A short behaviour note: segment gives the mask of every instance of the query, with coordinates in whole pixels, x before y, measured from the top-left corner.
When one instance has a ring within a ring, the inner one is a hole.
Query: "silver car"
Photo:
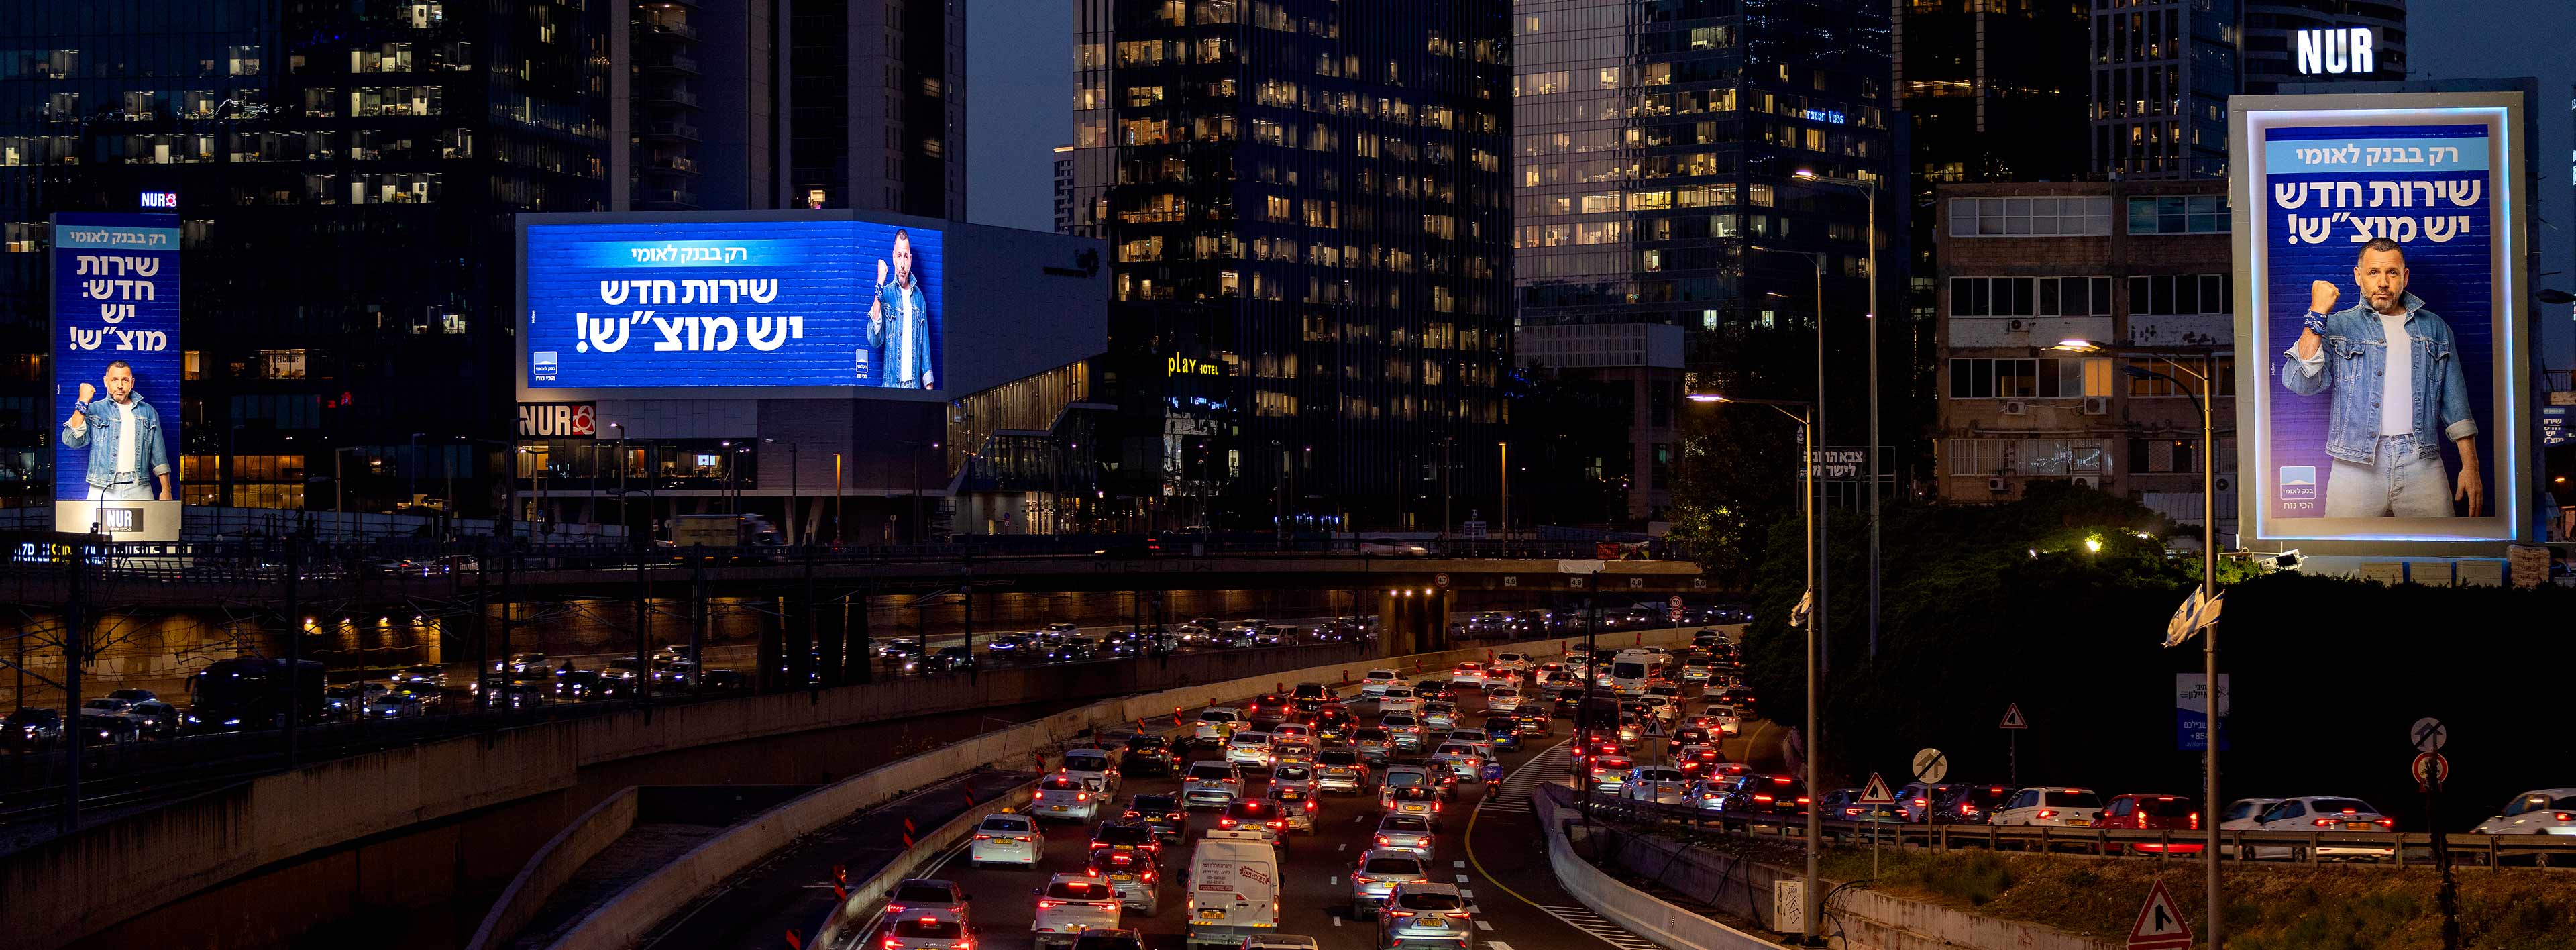
[[[1202,760],[1192,764],[1185,774],[1182,796],[1184,808],[1224,808],[1242,794],[1242,781],[1239,772],[1229,763],[1212,760]]]
[[[1464,950],[1472,946],[1472,925],[1465,897],[1454,884],[1425,881],[1401,884],[1389,895],[1380,914],[1378,947],[1388,949],[1421,946],[1453,947]]]
[[[1418,815],[1391,814],[1381,818],[1373,839],[1373,848],[1415,853],[1425,858],[1431,857],[1434,844],[1434,830],[1429,820]]]
[[[1352,886],[1352,916],[1357,919],[1375,919],[1382,903],[1399,884],[1429,880],[1424,857],[1408,851],[1372,848],[1366,851],[1354,866],[1350,879]]]

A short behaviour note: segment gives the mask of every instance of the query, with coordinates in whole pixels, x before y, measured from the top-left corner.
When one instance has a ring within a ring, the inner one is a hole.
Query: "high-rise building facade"
[[[1821,254],[1828,314],[1865,312],[1870,266],[1867,190],[1802,180],[1799,173],[1873,183],[1879,191],[1882,248],[1904,243],[1889,126],[1889,32],[1884,8],[1777,0],[1527,0],[1514,4],[1513,264],[1520,327],[1641,323],[1684,327],[1687,369],[1738,392],[1756,377],[1796,382],[1798,391],[1764,395],[1805,396],[1813,372],[1769,373],[1744,354],[1783,351],[1749,342],[1765,335],[1812,337],[1818,273],[1800,254]],[[1667,421],[1635,427],[1627,459],[1604,459],[1603,472],[1626,473],[1630,519],[1656,519],[1670,500]],[[1680,372],[1647,364],[1583,369],[1593,376],[1607,371],[1634,386],[1633,404],[1650,408],[1679,401]],[[1836,351],[1858,355],[1859,321],[1826,316]],[[1834,430],[1858,446],[1860,425]],[[1865,404],[1857,394],[1836,394],[1854,410]],[[1887,255],[1880,265],[1903,267],[1902,251]],[[1813,366],[1811,349],[1786,361]],[[1551,336],[1552,351],[1572,342]],[[1897,303],[1892,284],[1882,305]]]
[[[492,447],[514,415],[509,380],[513,275],[509,221],[520,210],[599,210],[609,207],[611,23],[623,27],[625,10],[570,0],[536,0],[504,6],[451,2],[345,5],[212,0],[174,5],[47,3],[0,5],[0,156],[0,349],[13,353],[0,374],[0,505],[42,500],[58,418],[45,392],[47,215],[60,211],[137,211],[141,192],[173,193],[182,220],[185,399],[161,397],[163,415],[184,425],[179,472],[185,502],[253,507],[389,507],[403,491],[456,480],[459,510],[482,513],[498,506],[501,454]]]
[[[1336,0],[1081,0],[1075,11],[1076,106],[1070,229],[1104,237],[1112,259],[1111,366],[1123,413],[1116,474],[1150,524],[1264,528],[1281,523],[1434,529],[1491,508],[1496,496],[1508,285],[1506,174],[1510,97],[1508,5],[1500,0],[1394,4]]]
[[[615,210],[747,210],[785,207],[783,125],[779,112],[780,73],[786,62],[779,49],[779,0],[635,0],[625,35],[613,37],[611,90],[614,137],[628,146],[613,157],[612,180],[626,183]]]
[[[2249,0],[2244,7],[2243,44],[2246,94],[2280,94],[2282,84],[2343,80],[2393,81],[2406,79],[2407,0]]]
[[[871,209],[936,218],[963,219],[966,199],[966,93],[965,0],[794,0],[788,16],[789,205],[794,206]]]
[[[2235,0],[2091,0],[2091,170],[2095,176],[2130,180],[2222,177],[2227,170],[2226,99],[2240,91],[2241,74],[2238,45],[2239,5]]]

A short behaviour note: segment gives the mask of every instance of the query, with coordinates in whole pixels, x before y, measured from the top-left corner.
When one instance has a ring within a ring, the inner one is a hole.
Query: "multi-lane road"
[[[1432,879],[1458,884],[1475,909],[1470,922],[1477,945],[1501,950],[1534,950],[1608,945],[1622,950],[1647,950],[1650,944],[1589,912],[1557,885],[1536,842],[1540,831],[1527,799],[1537,782],[1563,780],[1571,723],[1559,719],[1549,737],[1530,737],[1523,749],[1501,755],[1506,777],[1495,783],[1461,783],[1459,796],[1438,816]],[[1293,836],[1282,857],[1280,933],[1313,936],[1325,950],[1374,950],[1378,924],[1351,916],[1350,867],[1370,845],[1379,815],[1374,794],[1322,796],[1314,834]],[[1051,874],[1080,872],[1096,822],[1049,822],[1044,862],[1036,869],[970,868],[961,849],[943,854],[924,875],[954,881],[975,898],[969,913],[979,950],[1019,950],[1033,946],[1034,888],[1043,887]],[[828,902],[781,896],[828,887],[813,869],[833,863],[826,857],[774,859],[724,886],[727,892],[768,891],[773,912],[732,915],[715,927],[700,913],[686,927],[692,946],[767,950],[778,946],[785,930],[810,934]],[[1202,833],[1215,826],[1216,812],[1193,811],[1186,840],[1164,849],[1160,908],[1152,917],[1124,910],[1120,925],[1141,931],[1155,950],[1182,947],[1187,913],[1185,881],[1192,848]],[[1180,781],[1172,777],[1126,776],[1115,796],[1114,815],[1136,794],[1178,794]],[[1481,693],[1465,689],[1458,698],[1462,725],[1483,721]],[[1376,718],[1375,702],[1353,700],[1348,707],[1363,724]],[[1749,739],[1729,740],[1729,756],[1751,752]],[[1249,781],[1247,795],[1257,795],[1267,783]],[[871,930],[857,943],[872,947],[878,936]]]

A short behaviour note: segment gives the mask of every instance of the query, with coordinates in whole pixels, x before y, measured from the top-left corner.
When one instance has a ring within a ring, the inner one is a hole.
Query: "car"
[[[1724,813],[1763,816],[1800,816],[1811,803],[1796,776],[1773,773],[1748,773],[1734,778],[1718,808]]]
[[[1272,736],[1274,742],[1291,741],[1312,743],[1316,741],[1312,724],[1296,720],[1288,720],[1280,723],[1267,730]]]
[[[1831,820],[1858,822],[1872,824],[1903,824],[1903,811],[1891,802],[1865,805],[1859,801],[1863,790],[1856,788],[1832,789],[1816,800],[1821,817]]]
[[[1389,538],[1364,539],[1357,545],[1357,553],[1365,555],[1418,557],[1426,557],[1431,555],[1431,548],[1420,543]]]
[[[1158,912],[1161,883],[1160,852],[1131,846],[1096,847],[1090,851],[1085,870],[1087,876],[1106,881],[1124,908],[1138,911],[1149,918]]]
[[[1381,727],[1361,727],[1352,730],[1350,740],[1351,749],[1357,753],[1363,762],[1383,763],[1389,760],[1394,753],[1392,733]]]
[[[1482,661],[1466,660],[1455,664],[1450,672],[1449,682],[1453,687],[1472,685],[1480,689],[1487,685],[1487,671]]]
[[[1004,812],[985,817],[974,832],[969,851],[970,868],[1003,864],[1035,867],[1044,857],[1046,838],[1028,815]]]
[[[1165,842],[1177,842],[1186,834],[1187,822],[1178,796],[1171,794],[1139,794],[1132,797],[1120,816],[1120,821],[1141,825],[1154,832],[1159,839]]]
[[[951,950],[956,947],[972,946],[967,925],[961,920],[944,918],[935,914],[907,914],[899,918],[890,916],[881,931],[883,937],[879,945],[886,950]]]
[[[419,664],[406,667],[389,678],[396,688],[443,688],[447,679],[445,667],[434,664]]]
[[[1318,795],[1310,786],[1299,784],[1282,784],[1274,783],[1265,790],[1263,799],[1273,804],[1286,823],[1286,829],[1293,833],[1314,834],[1318,808]]]
[[[2319,832],[2381,832],[2394,830],[2394,821],[2360,798],[2310,796],[2286,798],[2275,802],[2255,817],[2255,827],[2268,831]],[[2242,856],[2261,859],[2278,855],[2294,860],[2367,858],[2373,860],[2393,856],[2394,848],[2369,844],[2318,840],[2313,850],[2299,846],[2249,846],[2239,851]]]
[[[1695,656],[1685,659],[1680,669],[1680,680],[1685,683],[1705,684],[1710,681],[1714,670],[1713,665],[1706,657]]]
[[[1501,685],[1496,685],[1488,688],[1485,694],[1485,705],[1488,712],[1499,713],[1518,711],[1522,703],[1522,695],[1516,687]]]
[[[1188,889],[1187,943],[1193,947],[1208,944],[1239,945],[1248,938],[1276,933],[1284,881],[1279,850],[1257,831],[1209,830],[1193,848],[1185,885]]]
[[[80,740],[79,744],[85,747],[130,745],[142,740],[142,725],[122,715],[82,712],[75,719],[72,728]]]
[[[1083,931],[1072,944],[1070,950],[1143,950],[1144,945],[1142,936],[1138,931],[1131,929],[1094,928]],[[1305,950],[1312,950],[1311,942],[1305,946]]]
[[[1435,788],[1423,786],[1406,786],[1382,790],[1379,801],[1381,814],[1405,814],[1429,818],[1437,816],[1443,809],[1441,792]]]
[[[80,708],[81,714],[109,716],[122,715],[131,707],[132,703],[126,700],[108,697],[96,697],[83,702]]]
[[[12,711],[0,725],[9,743],[22,748],[30,748],[60,741],[63,731],[63,718],[58,710],[39,707],[21,707]]]
[[[1162,736],[1150,734],[1137,734],[1127,738],[1119,755],[1119,772],[1142,775],[1169,776],[1175,767],[1175,758],[1168,740]]]
[[[1122,817],[1105,820],[1097,826],[1089,843],[1089,850],[1094,851],[1119,847],[1132,847],[1159,855],[1164,847],[1162,837],[1156,829],[1145,822]]]
[[[495,664],[495,671],[516,674],[524,674],[532,672],[544,673],[549,664],[547,654],[534,652],[512,653],[507,660]]]
[[[1036,899],[1031,928],[1037,948],[1069,946],[1087,929],[1117,928],[1123,904],[1109,882],[1084,874],[1060,873],[1052,875],[1045,886],[1031,889]]]
[[[1475,745],[1458,742],[1445,742],[1436,747],[1428,762],[1435,768],[1446,769],[1455,778],[1470,781],[1480,780],[1486,757]]]
[[[930,915],[963,922],[968,920],[970,899],[956,883],[947,880],[926,878],[912,878],[899,881],[888,895],[884,913],[889,919],[910,915]]]
[[[1229,762],[1221,760],[1202,760],[1193,763],[1185,773],[1181,799],[1186,808],[1224,808],[1243,793],[1241,773]]]
[[[1473,944],[1469,907],[1457,884],[1425,880],[1398,884],[1383,902],[1380,914],[1378,940],[1373,946],[1387,950],[1433,945],[1469,950]]]
[[[1666,745],[1667,753],[1678,753],[1682,748],[1690,746],[1717,746],[1720,740],[1714,732],[1704,727],[1685,726],[1672,730]]]
[[[2094,814],[2104,808],[2098,792],[2086,788],[2059,786],[2040,786],[2020,789],[1993,812],[1990,824],[2001,826],[2090,827]]]
[[[1091,784],[1092,790],[1111,797],[1117,793],[1122,777],[1118,769],[1113,764],[1110,750],[1098,748],[1073,748],[1064,751],[1060,771]]]
[[[1427,858],[1415,852],[1389,849],[1368,848],[1354,865],[1350,877],[1352,891],[1351,916],[1357,919],[1375,919],[1382,903],[1399,884],[1429,880]]]
[[[1418,715],[1421,724],[1427,731],[1444,732],[1457,726],[1458,714],[1454,702],[1434,700],[1422,703]]]
[[[1957,786],[1947,783],[1914,782],[1897,789],[1895,803],[1906,812],[1908,823],[1929,824],[1934,802]]]
[[[1443,741],[1449,743],[1460,743],[1475,747],[1479,753],[1490,757],[1493,746],[1493,739],[1485,730],[1474,728],[1452,728]]]
[[[136,702],[123,713],[125,717],[136,722],[144,737],[155,738],[176,735],[183,721],[183,713],[172,704],[150,699]]]
[[[1627,774],[1634,766],[1633,760],[1621,755],[1598,755],[1589,759],[1585,769],[1596,790],[1608,793],[1618,793],[1624,788]]]
[[[1674,764],[1688,776],[1695,778],[1706,777],[1714,766],[1725,761],[1722,751],[1713,745],[1704,744],[1684,745],[1674,753]]]
[[[1310,793],[1316,792],[1319,782],[1317,771],[1313,765],[1307,764],[1284,762],[1271,768],[1268,778],[1268,785],[1273,788],[1284,786],[1296,786]]]
[[[1319,793],[1334,791],[1357,794],[1367,790],[1370,782],[1370,769],[1356,749],[1326,749],[1319,752],[1313,770],[1315,788]]]
[[[1220,813],[1216,822],[1216,830],[1260,833],[1273,845],[1283,849],[1287,847],[1288,822],[1280,802],[1265,798],[1243,798],[1228,804]]]
[[[1210,707],[1200,711],[1194,721],[1192,738],[1203,741],[1222,741],[1232,730],[1241,726],[1245,717],[1240,710],[1228,707]]]
[[[2005,806],[2014,795],[2015,789],[2008,785],[1968,785],[1956,786],[1934,801],[1929,813],[1929,824],[1988,824],[1993,812]]]
[[[1397,752],[1421,752],[1425,744],[1425,730],[1417,717],[1408,712],[1386,713],[1380,717],[1378,727],[1388,735],[1390,748]]]
[[[2096,828],[2142,830],[2200,831],[2201,815],[2197,801],[2189,796],[2150,794],[2125,794],[2114,797],[2090,825]],[[2198,854],[2204,846],[2196,835],[2188,841],[2123,842],[2113,847],[2141,853]]]
[[[377,696],[368,702],[365,708],[366,718],[375,719],[418,718],[427,714],[427,703],[421,695],[410,693],[388,692]]]
[[[1532,666],[1532,658],[1526,653],[1506,651],[1495,654],[1493,662],[1488,665],[1489,679],[1493,674],[1500,673],[1513,677],[1517,677],[1529,671]]]
[[[1744,715],[1733,706],[1709,706],[1718,733],[1723,736],[1732,737],[1741,735]]]
[[[1361,695],[1366,698],[1377,698],[1390,688],[1401,686],[1404,682],[1400,673],[1391,669],[1372,669],[1367,672],[1360,685]]]
[[[1414,682],[1412,686],[1417,696],[1424,700],[1452,700],[1456,698],[1455,687],[1446,680],[1435,678],[1425,678]]]
[[[1028,808],[1033,817],[1089,822],[1097,817],[1107,794],[1095,790],[1084,779],[1059,771],[1040,782]]]
[[[1096,642],[1087,636],[1068,636],[1046,653],[1046,663],[1071,663],[1089,661],[1096,657],[1098,650]]]
[[[1680,769],[1671,766],[1647,765],[1634,767],[1621,781],[1620,795],[1627,800],[1676,805],[1687,803],[1688,779]]]
[[[1270,734],[1264,732],[1244,730],[1236,732],[1226,745],[1224,753],[1227,761],[1234,765],[1265,768],[1275,763]]]
[[[1485,741],[1490,750],[1496,752],[1516,751],[1522,746],[1520,721],[1510,716],[1489,716],[1481,724],[1479,731],[1486,737]]]
[[[1420,786],[1440,791],[1443,800],[1454,798],[1454,774],[1445,770],[1436,770],[1429,766],[1413,764],[1390,765],[1384,772],[1381,781],[1381,789]]]
[[[1391,685],[1377,694],[1380,714],[1413,713],[1419,710],[1422,701],[1415,689],[1409,685]]]
[[[130,705],[158,701],[157,693],[153,690],[140,688],[120,688],[104,694],[106,698],[122,701]]]
[[[1551,712],[1545,709],[1525,709],[1515,714],[1519,727],[1517,731],[1524,736],[1547,736],[1553,733],[1553,717]]]
[[[1282,766],[1290,765],[1311,766],[1316,753],[1315,746],[1308,742],[1274,741],[1272,748],[1272,760],[1275,765]]]
[[[1371,839],[1374,848],[1410,852],[1429,859],[1434,847],[1434,833],[1430,818],[1409,814],[1388,814],[1381,818]]]
[[[2493,835],[2545,834],[2576,835],[2576,788],[2549,788],[2528,791],[2515,796],[2497,813],[2470,829],[2471,833]]]

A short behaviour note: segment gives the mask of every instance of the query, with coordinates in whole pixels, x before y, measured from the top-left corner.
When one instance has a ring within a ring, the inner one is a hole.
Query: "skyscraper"
[[[1812,348],[1799,355],[1747,343],[1766,334],[1794,343],[1812,338],[1818,273],[1801,255],[1822,253],[1828,329],[1857,357],[1861,321],[1836,318],[1868,309],[1867,193],[1798,179],[1799,173],[1872,182],[1890,191],[1889,33],[1882,8],[1785,0],[1525,0],[1514,5],[1514,269],[1521,328],[1638,323],[1684,327],[1687,368],[1739,393],[1750,379],[1772,376],[1797,389],[1763,394],[1802,397],[1812,391]],[[1674,366],[1587,368],[1625,381],[1643,412],[1626,459],[1604,459],[1604,476],[1629,478],[1628,516],[1655,518],[1670,497],[1659,471],[1673,447],[1660,440],[1681,384]],[[1882,196],[1881,241],[1902,245],[1897,195]],[[1550,330],[1546,349],[1569,346],[1579,331]],[[1775,353],[1773,373],[1752,364],[1753,352]],[[1653,363],[1657,346],[1619,346]],[[1858,410],[1862,387],[1833,396]],[[1861,444],[1858,423],[1836,431]],[[1794,253],[1753,253],[1756,244]],[[1892,285],[1881,305],[1898,302]]]
[[[2226,171],[2226,99],[2239,92],[2238,5],[2234,0],[2091,0],[2092,90],[2092,173],[2126,180],[2222,177]]]
[[[1497,388],[1506,350],[1506,134],[1510,123],[1507,5],[1500,0],[1386,4],[1339,0],[1082,0],[1075,13],[1076,112],[1070,228],[1106,238],[1112,257],[1111,366],[1123,397],[1116,474],[1154,524],[1266,528],[1279,522],[1435,529],[1493,505],[1502,407]]]
[[[874,209],[937,218],[963,219],[966,193],[965,4],[959,0],[796,0],[791,7],[788,43],[791,206]]]
[[[779,50],[778,0],[632,0],[632,14],[611,55],[617,65],[611,78],[613,136],[629,146],[613,156],[612,180],[626,183],[615,210],[739,210],[805,206],[802,195],[787,196],[782,175],[783,125],[779,112],[780,72],[787,62]]]

